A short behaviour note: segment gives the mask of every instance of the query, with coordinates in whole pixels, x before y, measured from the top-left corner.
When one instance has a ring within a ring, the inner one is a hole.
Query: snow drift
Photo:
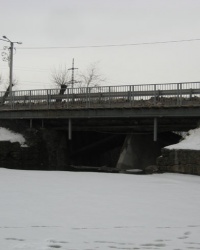
[[[183,140],[176,144],[175,144],[165,147],[167,149],[181,149],[196,150],[200,150],[200,128],[199,128],[192,130],[188,131],[188,133],[184,136]]]
[[[8,129],[0,127],[0,141],[7,141],[14,142],[18,142],[22,145],[20,146],[24,146],[25,144],[25,138],[23,137],[24,136],[18,133],[16,133]]]

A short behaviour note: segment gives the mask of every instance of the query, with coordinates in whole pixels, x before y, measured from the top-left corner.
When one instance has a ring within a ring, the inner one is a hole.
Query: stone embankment
[[[182,139],[179,143],[168,146],[162,149],[162,155],[158,158],[157,159],[157,164],[160,170],[164,172],[172,172],[190,174],[200,175],[200,128],[196,128],[196,129],[191,130],[184,134]]]
[[[6,141],[0,141],[0,168],[21,169],[39,170],[43,170],[47,169],[46,162],[44,157],[44,152],[42,144],[41,143],[43,142],[37,142],[33,140],[28,143],[29,145],[22,146],[19,142],[14,142],[8,141],[4,140]],[[29,134],[28,138],[29,136],[30,138],[31,133],[26,133],[27,135]]]
[[[163,172],[167,172],[180,173],[189,174],[200,175],[200,150],[182,149],[171,149],[163,148],[161,152],[163,152],[161,156],[157,158],[157,164],[159,171]]]

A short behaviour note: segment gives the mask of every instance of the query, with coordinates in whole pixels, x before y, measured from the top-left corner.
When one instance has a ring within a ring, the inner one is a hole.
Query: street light
[[[10,70],[9,75],[9,87],[10,97],[10,101],[12,101],[12,92],[13,76],[13,53],[14,45],[15,43],[20,44],[22,44],[22,42],[13,42],[5,36],[4,35],[2,40],[1,38],[0,40],[6,41],[4,42],[8,42],[10,43],[10,47],[9,50],[10,48],[9,62],[9,66]]]

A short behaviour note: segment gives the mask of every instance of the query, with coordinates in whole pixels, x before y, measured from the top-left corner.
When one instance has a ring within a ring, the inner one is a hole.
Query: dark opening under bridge
[[[5,92],[0,92],[0,119],[29,119],[31,127],[33,121],[38,124],[40,122],[41,126],[54,127],[57,129],[65,129],[69,131],[69,138],[71,138],[72,125],[74,130],[89,131],[113,131],[130,133],[154,131],[154,140],[156,140],[157,131],[178,130],[187,130],[196,127],[200,116],[200,82],[186,82],[182,83],[158,84],[130,85],[71,88],[67,88],[64,94],[61,95],[59,89],[22,90],[13,91],[5,98]]]

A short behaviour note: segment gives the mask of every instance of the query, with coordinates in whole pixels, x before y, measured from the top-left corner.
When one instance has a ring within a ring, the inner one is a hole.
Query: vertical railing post
[[[132,106],[134,106],[134,85],[132,85]]]
[[[51,107],[52,97],[52,90],[50,88],[49,95],[49,109]]]
[[[132,86],[130,84],[129,89],[128,96],[128,100],[130,104],[131,107],[132,105],[131,104],[132,100],[131,102],[132,96]]]
[[[89,107],[90,109],[91,101],[91,94],[90,96],[91,91],[91,87],[89,87],[89,93],[88,91],[89,99]]]
[[[86,108],[88,108],[88,85],[86,88]]]
[[[29,94],[29,107],[31,110],[31,100],[32,96],[31,98],[32,92],[30,89]]]
[[[182,83],[180,83],[180,98],[179,105],[182,106]]]
[[[109,105],[111,108],[111,87],[109,85]]]
[[[12,109],[14,109],[15,105],[15,91],[13,91],[12,94]]]
[[[156,105],[156,98],[157,100],[156,96],[156,92],[157,88],[156,89],[156,84],[154,84],[154,105]]]
[[[75,96],[74,91],[74,87],[72,85],[72,102],[74,106]],[[76,93],[76,92],[75,91],[75,93]]]
[[[179,83],[177,83],[177,107],[179,104]]]
[[[69,107],[69,88],[67,88],[67,110]]]
[[[49,110],[49,92],[48,88],[46,92],[47,94],[47,107]]]
[[[189,97],[191,101],[192,97],[193,92],[191,87],[190,90],[190,97]]]
[[[101,104],[101,87],[98,87],[98,103]]]
[[[90,106],[90,87],[87,86],[86,89],[86,107],[89,108]]]
[[[47,90],[47,108],[50,109],[51,101],[51,89]]]

